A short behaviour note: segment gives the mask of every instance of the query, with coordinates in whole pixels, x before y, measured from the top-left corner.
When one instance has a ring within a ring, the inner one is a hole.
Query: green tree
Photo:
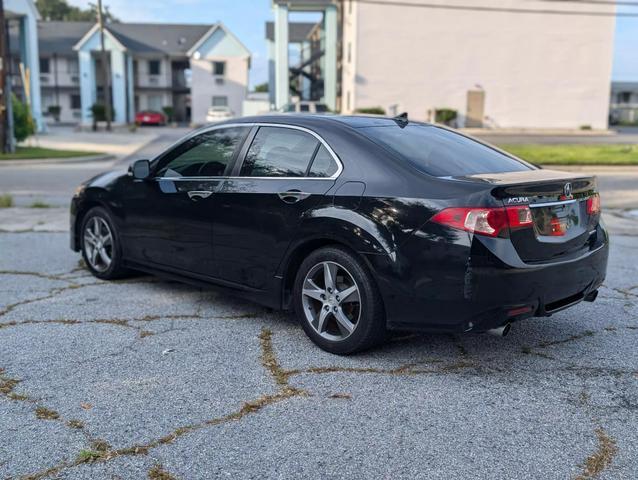
[[[269,91],[269,86],[267,82],[265,82],[255,86],[254,90],[255,92],[264,93]]]
[[[14,124],[14,135],[17,142],[23,141],[31,135],[35,133],[35,125],[27,105],[21,101],[15,94],[12,94],[12,104]]]
[[[96,21],[97,17],[97,8],[95,3],[89,3],[89,9],[82,9],[68,4],[66,0],[36,0],[36,6],[43,19],[55,21]],[[108,7],[104,7],[104,17],[106,22],[115,22],[119,20],[111,14]]]

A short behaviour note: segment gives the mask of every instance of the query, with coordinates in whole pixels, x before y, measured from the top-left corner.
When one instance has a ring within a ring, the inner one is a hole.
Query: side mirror
[[[131,171],[134,179],[142,180],[147,179],[150,175],[150,164],[149,160],[143,159],[145,160],[138,160],[133,163],[129,170]]]

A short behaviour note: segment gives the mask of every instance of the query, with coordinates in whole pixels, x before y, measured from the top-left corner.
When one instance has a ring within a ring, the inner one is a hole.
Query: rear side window
[[[410,124],[402,128],[396,125],[366,127],[359,129],[374,142],[394,152],[428,174],[439,177],[472,175],[473,174],[524,171],[534,168],[478,142],[451,131],[433,126],[414,124]]]
[[[336,162],[325,146],[321,145],[315,157],[310,169],[308,177],[330,177],[338,171],[338,166]]]
[[[248,151],[240,172],[240,176],[259,177],[300,177],[305,176],[308,167],[319,145],[319,141],[314,136],[302,131],[283,127],[260,127]]]

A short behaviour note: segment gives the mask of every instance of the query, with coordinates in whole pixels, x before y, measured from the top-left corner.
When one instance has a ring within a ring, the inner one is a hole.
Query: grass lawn
[[[38,147],[22,147],[18,146],[15,153],[11,154],[4,154],[0,153],[0,161],[5,160],[39,159],[52,158],[67,158],[88,156],[100,154],[99,152],[68,150],[60,150]]]
[[[529,144],[513,145],[501,144],[500,148],[534,164],[553,165],[638,165],[638,146],[634,145],[545,145]]]

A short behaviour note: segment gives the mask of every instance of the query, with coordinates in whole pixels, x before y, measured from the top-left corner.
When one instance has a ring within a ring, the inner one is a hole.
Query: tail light
[[[509,228],[511,229],[528,227],[533,224],[531,211],[528,206],[513,206],[509,207],[484,208],[464,207],[456,207],[444,209],[433,216],[431,221],[454,228],[463,230],[492,237],[497,237],[505,229]]]
[[[600,199],[599,194],[595,194],[593,195],[587,199],[587,213],[590,215],[594,215],[599,213],[600,211]]]

